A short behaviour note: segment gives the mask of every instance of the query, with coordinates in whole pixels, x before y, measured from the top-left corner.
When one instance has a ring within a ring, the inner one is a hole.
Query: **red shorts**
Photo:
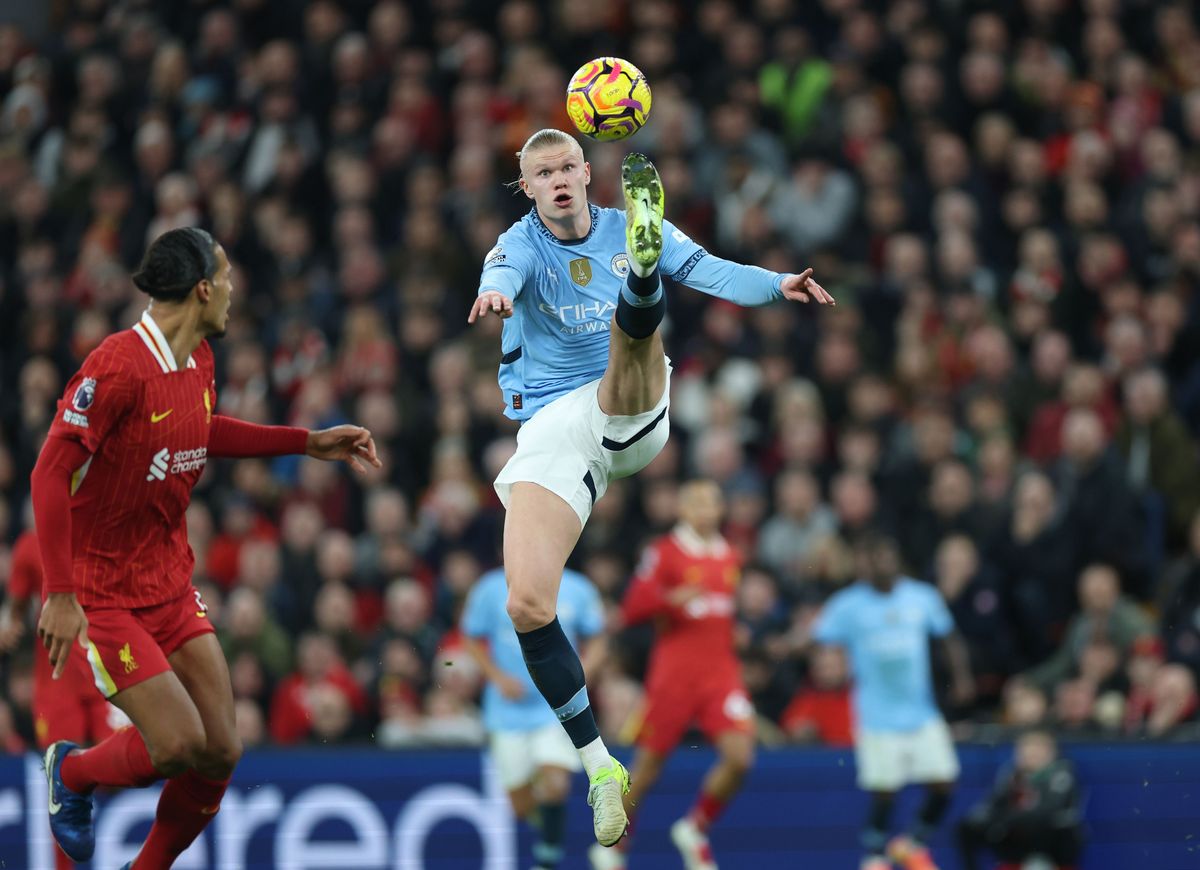
[[[167,658],[193,637],[215,632],[199,592],[193,588],[177,599],[158,605],[135,609],[87,609],[89,649],[87,657],[95,685],[106,698],[157,675],[171,670]]]
[[[647,699],[637,743],[640,747],[659,754],[668,754],[677,746],[692,725],[697,726],[711,742],[724,733],[735,732],[753,733],[754,727],[754,710],[739,675],[732,675],[727,678],[712,680],[700,685],[681,685],[647,692]]]
[[[35,650],[33,709],[37,743],[42,750],[58,740],[67,740],[84,745],[95,744],[107,737],[112,731],[129,722],[122,712],[113,706],[97,691],[86,654],[78,645],[72,645],[66,666],[58,681],[54,680],[48,654],[41,648]]]

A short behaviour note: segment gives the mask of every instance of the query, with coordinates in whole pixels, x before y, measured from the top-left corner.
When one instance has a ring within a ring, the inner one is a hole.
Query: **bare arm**
[[[599,672],[607,658],[608,652],[607,634],[601,633],[585,640],[580,656],[586,678],[590,678]]]
[[[525,695],[525,687],[512,676],[498,667],[483,642],[476,638],[464,635],[464,645],[471,657],[476,661],[488,682],[495,684],[503,695],[510,700],[517,700]]]
[[[952,697],[957,704],[969,704],[975,697],[975,687],[967,648],[960,635],[955,631],[943,638],[941,642],[942,648],[950,667],[952,679]]]

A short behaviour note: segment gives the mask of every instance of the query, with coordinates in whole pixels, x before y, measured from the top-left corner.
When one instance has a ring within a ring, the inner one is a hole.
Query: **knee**
[[[754,744],[751,739],[734,743],[726,747],[722,754],[724,763],[731,771],[739,776],[744,776],[753,768],[756,753]]]
[[[555,804],[565,803],[569,795],[570,787],[570,775],[567,771],[556,768],[547,768],[540,771],[535,791],[538,803]]]
[[[546,600],[530,591],[515,586],[509,590],[506,605],[506,610],[517,632],[528,632],[549,624],[556,618],[556,602]]]
[[[212,779],[225,779],[231,776],[243,753],[243,745],[240,738],[234,732],[208,741],[199,755],[194,766],[201,774]]]
[[[156,770],[168,778],[174,777],[193,767],[205,748],[205,737],[202,727],[183,727],[166,736],[161,736],[151,745],[147,745],[151,760]]]

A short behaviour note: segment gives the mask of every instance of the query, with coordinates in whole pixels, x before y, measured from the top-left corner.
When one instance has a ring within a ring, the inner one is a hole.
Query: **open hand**
[[[812,277],[813,268],[809,268],[798,274],[793,274],[785,277],[781,286],[781,291],[786,299],[793,301],[804,302],[814,300],[820,304],[836,305],[834,298],[818,283]]]
[[[322,430],[310,431],[307,438],[306,455],[319,459],[345,461],[356,473],[365,474],[364,461],[377,468],[382,464],[377,455],[375,444],[368,429],[352,425],[340,425]]]
[[[496,291],[485,291],[477,299],[472,308],[468,318],[468,323],[474,323],[477,318],[485,317],[489,311],[494,311],[502,320],[512,316],[513,312],[513,304],[511,299]]]

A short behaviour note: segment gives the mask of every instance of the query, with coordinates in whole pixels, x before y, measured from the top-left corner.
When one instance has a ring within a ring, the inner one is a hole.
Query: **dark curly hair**
[[[216,253],[217,242],[207,231],[193,226],[169,230],[154,240],[146,252],[132,279],[137,287],[154,299],[165,301],[180,301],[185,299],[195,285],[202,280],[213,278],[218,268]]]

